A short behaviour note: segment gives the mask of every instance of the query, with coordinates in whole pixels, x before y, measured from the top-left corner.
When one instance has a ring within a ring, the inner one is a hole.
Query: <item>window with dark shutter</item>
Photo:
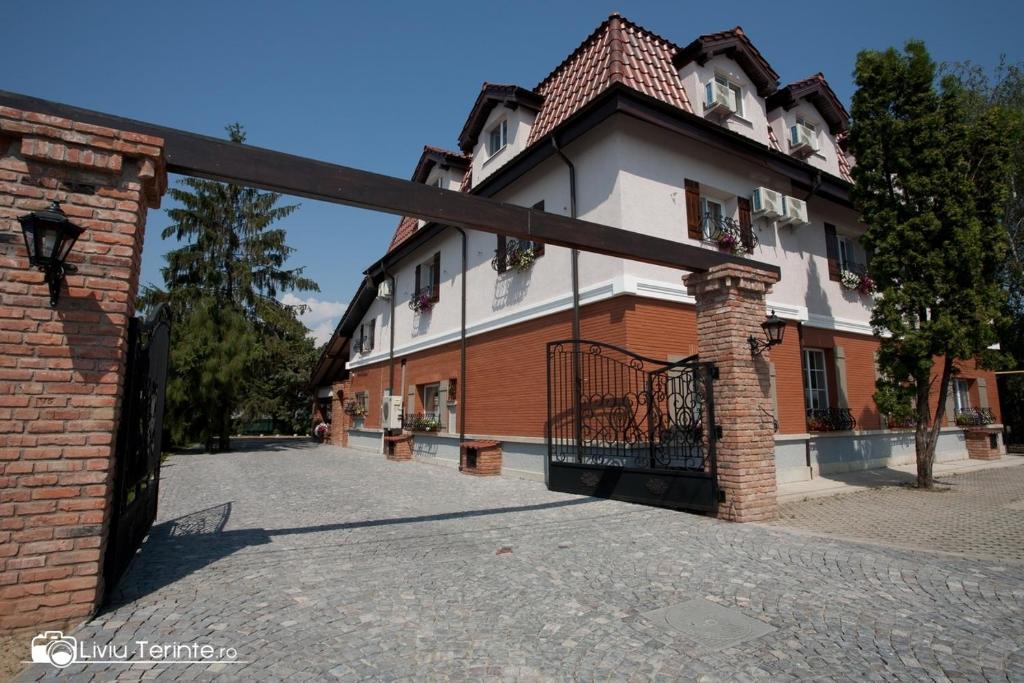
[[[433,260],[433,268],[431,288],[431,301],[436,303],[439,299],[440,283],[440,252],[435,252]]]
[[[534,250],[535,256],[539,257],[543,255],[545,246],[544,243],[534,240],[532,244]],[[536,210],[545,211],[545,201],[541,200],[533,205],[532,208]]]
[[[503,235],[497,235],[497,242],[496,255],[497,273],[505,273],[507,269],[507,238]]]
[[[836,227],[828,223],[824,224],[826,243],[826,252],[828,263],[829,279],[835,281],[841,281],[838,241]]]
[[[417,265],[415,269],[415,275],[414,298],[419,296],[421,289],[421,265]]]
[[[375,342],[375,325],[376,321],[375,318],[370,320],[369,326],[368,337],[368,350],[373,350]]]
[[[741,235],[741,241],[748,254],[753,250],[754,244],[751,217],[751,210],[749,198],[741,197],[737,197],[738,209],[738,217]]]
[[[700,210],[700,185],[695,181],[688,179],[684,179],[685,195],[685,207],[687,219],[687,233],[689,238],[697,240],[702,239],[701,219]]]

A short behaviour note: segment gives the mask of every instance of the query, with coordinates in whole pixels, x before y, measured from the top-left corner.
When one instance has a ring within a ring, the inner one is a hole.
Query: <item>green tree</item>
[[[956,77],[967,91],[970,98],[970,106],[973,111],[983,112],[992,107],[1003,109],[1010,122],[1005,141],[1010,157],[1010,196],[1005,206],[1003,224],[1009,246],[1007,258],[1003,262],[1002,277],[1007,293],[1007,312],[1003,326],[999,329],[1001,349],[1011,357],[1018,370],[1024,360],[1024,63],[1009,64],[1004,57],[991,75],[985,70],[970,62],[947,65],[944,70]],[[999,378],[1001,417],[1008,430],[1024,434],[1024,375],[1014,374]]]
[[[1005,294],[999,276],[1008,243],[1001,223],[1008,190],[1007,118],[1000,107],[974,114],[969,105],[970,96],[957,78],[949,76],[936,83],[936,68],[922,42],[910,41],[903,50],[866,51],[859,53],[854,74],[858,88],[853,98],[850,148],[855,158],[853,200],[868,228],[863,244],[874,253],[869,268],[879,292],[872,315],[872,325],[880,340],[879,363],[881,374],[875,399],[882,411],[898,413],[910,406],[917,423],[915,437],[918,486],[931,487],[936,442],[945,412],[946,395],[959,360],[978,359],[987,364],[996,361],[987,349],[997,341],[996,326],[1003,319]]]
[[[252,415],[258,406],[264,415],[293,411],[302,397],[292,381],[281,387],[274,381],[288,379],[285,370],[305,361],[314,343],[299,332],[296,313],[275,298],[285,291],[319,291],[317,284],[303,275],[303,268],[286,268],[285,263],[294,250],[286,244],[286,230],[271,225],[293,214],[298,205],[278,205],[280,194],[195,178],[186,178],[168,192],[177,205],[167,211],[173,223],[162,232],[163,239],[174,238],[183,245],[166,253],[167,265],[162,269],[164,289],[149,288],[142,294],[143,305],[169,302],[177,324],[172,328],[171,375],[168,394],[168,413],[172,435],[177,443],[198,440],[211,448],[214,434],[220,450],[229,449],[234,415]],[[232,143],[244,144],[245,132],[238,123],[226,127]]]

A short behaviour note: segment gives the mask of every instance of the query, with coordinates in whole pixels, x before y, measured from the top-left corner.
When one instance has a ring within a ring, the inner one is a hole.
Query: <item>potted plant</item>
[[[424,313],[430,311],[433,305],[433,301],[428,293],[425,292],[414,295],[410,302],[410,308],[414,311]]]
[[[330,436],[330,425],[325,422],[320,422],[314,429],[314,435],[318,441],[322,443],[327,441]]]
[[[741,240],[734,234],[730,232],[723,232],[717,236],[716,241],[720,250],[724,252],[742,256],[746,254],[746,249]]]
[[[536,251],[532,247],[530,248],[517,250],[509,254],[508,259],[509,266],[515,270],[521,272],[527,270],[532,266],[536,259]]]
[[[856,291],[860,289],[862,281],[862,276],[854,271],[844,269],[841,271],[840,280],[841,285],[847,290]]]
[[[417,416],[411,422],[408,428],[412,431],[431,432],[437,432],[440,428],[440,421],[432,418]]]

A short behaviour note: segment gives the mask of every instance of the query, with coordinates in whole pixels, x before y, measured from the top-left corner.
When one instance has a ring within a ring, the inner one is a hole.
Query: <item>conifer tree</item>
[[[971,112],[967,93],[958,79],[947,76],[937,83],[935,66],[922,42],[910,41],[903,50],[865,51],[859,54],[854,75],[858,89],[853,98],[850,149],[855,158],[853,200],[868,228],[863,244],[874,253],[868,268],[878,290],[871,321],[880,344],[876,402],[885,413],[912,415],[916,422],[915,438],[918,486],[931,488],[935,447],[945,414],[947,391],[961,361],[976,359],[988,364],[998,361],[988,349],[998,341],[996,330],[1005,312],[1005,292],[999,276],[1008,245],[1001,221],[1008,193],[1007,119],[997,106],[980,113]]]

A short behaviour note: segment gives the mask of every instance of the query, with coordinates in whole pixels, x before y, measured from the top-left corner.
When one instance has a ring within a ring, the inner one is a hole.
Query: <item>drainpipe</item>
[[[461,310],[460,333],[460,358],[459,391],[459,439],[461,452],[461,443],[465,441],[466,387],[466,326],[467,304],[467,235],[463,229],[455,227],[461,236]],[[462,460],[460,452],[460,459],[459,470],[462,471]]]
[[[578,266],[579,262],[579,250],[574,247],[571,251],[571,273],[573,300],[573,339],[579,339],[580,335],[579,288]],[[574,165],[568,158],[557,143],[556,137],[552,136],[551,140],[554,150],[566,165],[569,171],[570,189],[570,218],[577,219],[576,180],[576,174]]]
[[[580,348],[579,341],[581,334],[579,302],[579,251],[574,247],[571,251],[571,272],[573,307],[573,319],[572,324],[573,342],[573,401],[575,432],[575,438],[577,462],[582,462],[582,419],[580,399],[582,391],[582,369],[580,365]],[[576,179],[575,167],[559,146],[555,135],[551,139],[553,148],[568,168],[570,185],[570,215],[573,219],[577,218]]]
[[[391,288],[390,305],[389,338],[389,368],[388,389],[389,395],[394,395],[393,389],[394,385],[394,351],[395,329],[395,314],[396,282],[395,277],[390,273],[386,267],[382,263],[381,271],[390,282]]]
[[[817,170],[810,190],[804,199],[805,202],[809,201],[811,198],[817,191],[820,187],[823,181],[821,171]]]

